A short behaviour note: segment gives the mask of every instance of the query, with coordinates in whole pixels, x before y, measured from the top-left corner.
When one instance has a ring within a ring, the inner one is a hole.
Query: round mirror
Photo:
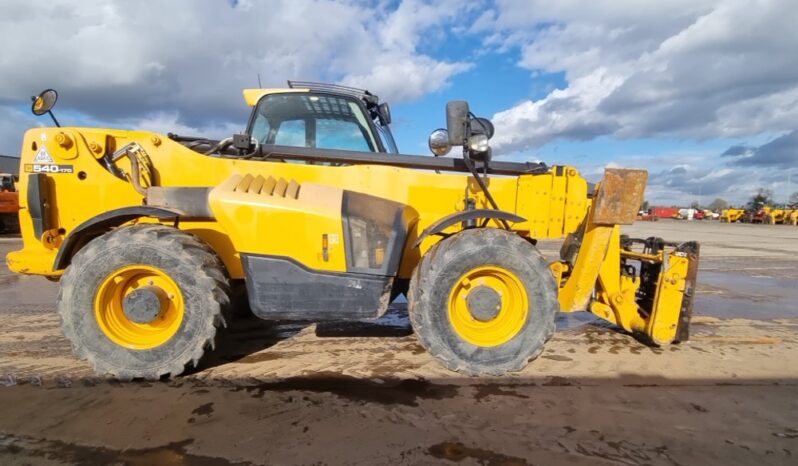
[[[436,156],[444,156],[452,149],[449,141],[448,130],[440,128],[433,131],[428,138],[428,143],[430,151]]]
[[[31,110],[34,115],[40,116],[45,114],[53,108],[57,100],[58,96],[57,92],[53,89],[49,89],[44,91],[32,99],[33,101]]]
[[[472,133],[481,134],[485,134],[489,140],[494,134],[495,129],[491,121],[486,118],[479,117],[475,118],[471,121],[471,129]]]

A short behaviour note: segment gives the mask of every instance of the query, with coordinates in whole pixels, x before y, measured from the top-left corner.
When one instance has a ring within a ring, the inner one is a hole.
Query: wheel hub
[[[124,314],[129,320],[138,324],[148,324],[154,321],[168,305],[168,298],[165,293],[160,287],[154,286],[146,286],[134,290],[124,297],[122,304]]]
[[[482,347],[493,347],[501,345],[511,340],[522,331],[528,319],[529,307],[529,299],[524,285],[521,280],[514,272],[498,266],[484,265],[465,272],[455,283],[450,292],[448,302],[448,315],[451,325],[458,337],[471,344]]]
[[[467,307],[471,315],[477,320],[485,322],[495,319],[500,312],[502,303],[501,296],[498,292],[490,287],[481,285],[472,289],[468,294],[466,298]]]

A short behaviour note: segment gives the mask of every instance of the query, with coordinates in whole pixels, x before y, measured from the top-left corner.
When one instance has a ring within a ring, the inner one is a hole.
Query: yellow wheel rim
[[[124,347],[137,350],[146,350],[160,346],[173,337],[181,325],[184,315],[184,302],[179,288],[172,278],[160,269],[145,265],[132,265],[117,270],[106,277],[100,285],[95,297],[95,317],[101,331],[113,342]],[[138,323],[131,320],[125,312],[123,305],[125,297],[134,291],[145,287],[156,290],[162,298],[160,310],[152,320],[146,323]]]
[[[449,295],[448,312],[450,323],[459,337],[472,344],[483,347],[494,347],[508,342],[520,332],[527,321],[529,305],[527,292],[520,279],[512,272],[503,268],[494,266],[483,266],[468,271],[457,280]],[[474,293],[480,293],[489,297],[487,309],[474,309]]]

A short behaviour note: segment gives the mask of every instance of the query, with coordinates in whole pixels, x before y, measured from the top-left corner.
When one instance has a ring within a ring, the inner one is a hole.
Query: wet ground
[[[525,465],[530,464],[796,464],[798,460],[798,235],[798,227],[662,221],[638,224],[624,232],[637,236],[659,235],[669,239],[702,241],[702,257],[692,341],[664,348],[648,347],[584,314],[563,315],[543,355],[518,374],[499,378],[465,378],[444,370],[421,349],[411,332],[404,305],[398,302],[379,322],[314,324],[262,322],[254,319],[239,319],[219,338],[217,351],[192,372],[171,381],[120,383],[95,376],[84,363],[73,358],[68,342],[61,337],[53,307],[57,285],[37,277],[19,277],[0,270],[0,464],[391,464]],[[0,253],[19,247],[16,239],[0,239]],[[557,244],[547,243],[541,249],[553,253]]]

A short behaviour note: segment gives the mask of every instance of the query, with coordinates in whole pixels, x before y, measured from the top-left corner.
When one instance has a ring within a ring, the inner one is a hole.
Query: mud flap
[[[698,243],[693,241],[680,244],[673,253],[685,254],[689,262],[685,282],[678,324],[675,337],[674,342],[680,342],[689,340],[689,331],[693,308],[693,304],[696,288],[696,281],[699,263],[699,258],[700,248]]]

